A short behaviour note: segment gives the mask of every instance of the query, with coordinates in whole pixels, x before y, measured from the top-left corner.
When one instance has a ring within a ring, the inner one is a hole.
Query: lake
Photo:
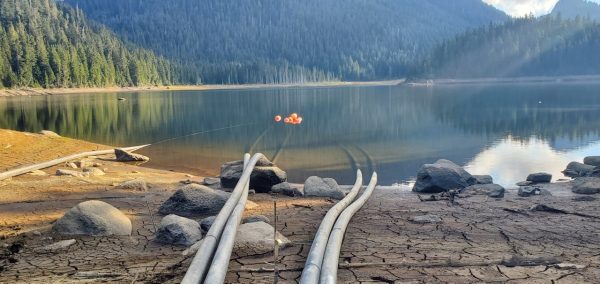
[[[529,173],[543,171],[552,173],[555,179],[564,178],[560,172],[571,160],[581,161],[585,155],[600,155],[600,84],[584,84],[443,86],[429,87],[414,87],[404,86],[273,88],[236,90],[120,93],[0,98],[0,128],[34,132],[44,129],[52,130],[64,136],[112,145],[127,146],[150,143],[154,145],[139,152],[152,158],[145,166],[183,171],[198,175],[217,175],[222,162],[240,159],[244,152],[262,152],[287,171],[291,182],[301,182],[310,175],[332,177],[344,184],[353,184],[355,169],[362,169],[367,175],[376,170],[379,175],[379,185],[410,182],[414,178],[421,165],[444,157],[464,166],[473,174],[491,174],[497,183],[508,187],[524,179]],[[273,121],[275,115],[287,115],[295,111],[304,118],[302,125],[287,125]],[[125,97],[127,101],[118,101],[117,97]]]

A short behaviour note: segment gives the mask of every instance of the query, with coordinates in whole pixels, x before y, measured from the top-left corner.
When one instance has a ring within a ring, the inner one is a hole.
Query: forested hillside
[[[209,83],[272,83],[313,81],[337,79],[348,80],[365,80],[401,77],[438,43],[468,29],[507,19],[505,14],[479,0],[379,0],[375,1],[355,0],[180,0],[65,0],[70,4],[80,8],[92,19],[109,27],[124,39],[140,45],[202,74],[203,81]]]
[[[81,12],[51,0],[0,0],[0,87],[81,87],[151,85],[157,84],[166,85],[192,80],[188,75],[177,69],[166,60],[156,56],[152,52],[136,48],[129,44],[125,44],[107,29],[89,23]]]
[[[474,30],[447,41],[436,49],[432,55],[414,75],[416,77],[457,78],[503,77],[522,76],[544,76],[600,74],[600,24],[580,17],[575,19],[563,19],[557,16],[547,16],[540,18],[531,18],[515,19],[502,25],[492,25]]]
[[[564,18],[569,18],[573,19],[579,16],[580,17],[588,18],[593,20],[600,21],[600,5],[596,3],[585,0],[560,0],[555,6],[552,12],[552,15],[560,15]]]

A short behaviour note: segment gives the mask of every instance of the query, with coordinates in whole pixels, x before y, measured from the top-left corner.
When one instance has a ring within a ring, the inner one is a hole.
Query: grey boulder
[[[121,235],[130,235],[132,231],[132,224],[129,218],[116,208],[109,204],[101,201],[93,200],[80,203],[66,212],[64,216],[57,220],[53,226],[53,231],[59,234],[70,235],[85,235],[98,236]]]
[[[177,245],[191,245],[202,239],[202,232],[199,222],[172,214],[167,216],[166,216],[161,220],[160,225],[156,233],[156,240],[161,243]]]
[[[257,222],[263,222],[268,223],[270,222],[269,218],[263,215],[253,215],[243,218],[242,222],[243,224]]]
[[[145,162],[150,160],[149,158],[143,155],[133,153],[126,151],[122,149],[114,149],[115,157],[116,155],[116,160],[120,162]]]
[[[477,183],[477,180],[470,174],[461,167],[448,160],[442,159],[433,164],[424,164],[417,175],[417,179],[413,189],[414,192],[423,193],[438,193],[448,191],[454,189],[461,189]]]
[[[576,180],[572,181],[572,192],[578,194],[584,194],[589,195],[596,194],[600,193],[600,178],[590,177],[586,177],[582,178],[577,178]]]
[[[297,186],[293,186],[293,185],[287,182],[285,182],[275,185],[271,188],[271,193],[281,194],[293,197],[298,196],[304,196],[304,192],[302,187]]]
[[[493,184],[493,180],[492,176],[488,175],[473,175],[473,178],[475,178],[477,184]]]
[[[596,167],[600,167],[600,156],[589,156],[584,158],[584,164],[589,165]]]
[[[504,198],[505,188],[497,184],[476,184],[465,188],[460,192],[466,195],[486,195],[490,197],[497,198]]]
[[[276,166],[271,162],[265,158],[261,158],[257,163],[250,177],[250,188],[254,189],[259,193],[265,193],[270,191],[272,186],[283,182],[287,181],[287,173]],[[234,188],[239,180],[243,172],[243,161],[232,161],[234,162],[229,162],[222,165],[221,170],[220,181],[223,188]]]
[[[551,182],[552,178],[552,175],[547,173],[535,173],[528,175],[528,176],[526,180],[527,181],[534,183],[547,183]]]
[[[201,229],[205,232],[208,232],[210,228],[214,222],[216,218],[216,216],[212,216],[204,218],[200,221],[200,225]]]
[[[593,173],[596,167],[589,165],[584,164],[577,162],[571,162],[563,172],[564,175],[573,178],[579,177],[583,177],[589,175]]]
[[[274,241],[274,228],[270,225],[264,222],[255,222],[251,223],[241,224],[238,229],[233,249],[236,253],[249,255],[264,254],[273,251]],[[276,234],[276,239],[281,249],[288,246],[292,243],[287,238],[278,232]]]
[[[146,182],[143,180],[129,180],[131,181],[126,181],[120,184],[115,187],[116,189],[127,190],[143,191],[147,191],[148,189]]]
[[[160,214],[175,214],[188,217],[219,212],[229,197],[229,194],[225,192],[216,190],[202,185],[194,184],[189,184],[178,189],[168,200],[163,203],[159,209]]]
[[[345,192],[341,190],[339,186],[335,180],[330,178],[322,178],[315,176],[311,176],[305,181],[304,188],[304,192],[305,196],[310,197],[326,197],[334,199],[343,199],[345,196]]]

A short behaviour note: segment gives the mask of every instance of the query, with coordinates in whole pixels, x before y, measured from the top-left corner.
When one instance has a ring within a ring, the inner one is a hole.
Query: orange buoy
[[[300,123],[301,125],[303,118],[302,117],[298,117],[297,121],[299,125]]]
[[[290,123],[290,119],[291,118],[287,117],[284,119],[284,123],[289,124]]]
[[[290,116],[291,118],[295,120],[296,119],[298,118],[298,114],[296,113],[292,113]]]
[[[276,122],[280,122],[282,119],[282,118],[280,115],[276,115],[274,118],[274,119]]]

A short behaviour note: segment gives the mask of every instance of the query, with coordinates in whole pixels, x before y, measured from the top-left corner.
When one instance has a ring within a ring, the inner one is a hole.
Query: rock
[[[529,181],[524,181],[516,183],[516,185],[521,187],[524,186],[529,186],[534,184],[533,182]]]
[[[493,184],[493,180],[492,176],[488,175],[473,175],[473,178],[475,178],[477,184]]]
[[[127,181],[120,184],[115,187],[116,189],[127,190],[143,191],[147,191],[148,189],[146,182],[143,180],[129,180],[131,181]]]
[[[200,221],[200,225],[201,229],[205,232],[208,232],[213,223],[216,218],[216,216],[211,216],[205,218]]]
[[[102,171],[103,170],[96,168],[93,167],[89,168],[84,168],[83,171],[84,175],[93,176],[102,176],[106,174]]]
[[[243,224],[257,222],[263,222],[268,223],[270,222],[269,218],[263,215],[253,215],[243,218],[242,223]]]
[[[101,201],[93,200],[80,203],[66,212],[64,216],[57,220],[53,226],[53,231],[59,234],[70,235],[86,235],[97,236],[120,235],[130,235],[132,231],[132,224],[128,217],[116,208],[109,204]]]
[[[242,252],[248,254],[264,254],[273,251],[274,239],[274,228],[270,225],[264,222],[256,222],[243,224],[239,226],[233,249],[236,253]],[[278,232],[277,231],[276,238],[279,244],[280,248],[284,248],[290,245],[292,243],[287,238]]]
[[[582,178],[578,178],[573,181],[572,180],[573,189],[572,187],[572,192],[578,194],[584,194],[589,195],[596,194],[600,193],[600,178],[590,177],[586,177]]]
[[[69,176],[78,177],[82,177],[87,176],[80,172],[72,170],[63,169],[59,169],[56,171],[56,175],[59,176]]]
[[[552,178],[552,175],[547,173],[535,173],[528,175],[528,176],[526,180],[533,183],[547,183],[551,182]]]
[[[256,192],[254,189],[249,189],[248,192],[249,195],[253,195],[257,193]]]
[[[600,167],[600,156],[589,156],[584,158],[584,164],[589,165],[596,167]]]
[[[34,170],[30,172],[29,171],[29,175],[36,176],[44,176],[48,175],[44,172],[40,170]]]
[[[520,187],[518,190],[518,195],[522,197],[528,197],[536,195],[547,196],[551,196],[552,194],[547,190],[532,186],[523,186],[525,187]]]
[[[191,245],[202,239],[202,232],[199,222],[172,214],[167,216],[166,216],[161,220],[160,225],[156,233],[156,240],[161,243],[177,245]]]
[[[298,196],[304,196],[303,188],[294,186],[287,182],[284,182],[279,184],[275,185],[271,188],[271,192],[274,193],[278,194],[282,194],[293,197]]]
[[[35,249],[34,250],[34,251],[39,252],[51,252],[67,248],[72,245],[76,243],[76,239],[68,239],[70,240],[65,240],[61,241],[42,247]]]
[[[187,217],[213,213],[218,213],[229,197],[228,193],[222,191],[218,191],[202,185],[194,184],[190,184],[180,188],[166,201],[162,204],[159,210],[160,214],[175,214]]]
[[[477,181],[476,179],[461,167],[450,161],[442,159],[433,164],[424,164],[417,175],[417,180],[413,188],[413,192],[424,193],[438,193],[448,191],[454,189],[462,189],[471,185],[474,185]]]
[[[96,166],[94,165],[98,164],[89,159],[82,159],[78,161],[75,161],[74,163],[75,165],[80,168],[86,168]]]
[[[220,184],[220,180],[219,178],[207,177],[206,179],[205,177],[202,183],[202,184],[207,186],[211,186]]]
[[[564,175],[573,178],[586,176],[590,174],[594,171],[595,167],[590,165],[583,164],[578,162],[571,162],[563,172]]]
[[[75,163],[71,162],[67,162],[66,164],[65,162],[65,166],[70,168],[77,169],[78,167]]]
[[[442,222],[442,220],[439,216],[435,215],[423,215],[419,216],[414,216],[409,218],[409,221],[419,224],[438,223]]]
[[[503,198],[504,196],[505,191],[504,187],[501,186],[496,184],[477,184],[465,188],[460,192],[466,195],[486,195],[493,198]]]
[[[39,134],[49,137],[57,138],[61,137],[61,136],[54,132],[49,130],[41,130],[39,133]]]
[[[345,192],[340,189],[339,186],[335,180],[330,178],[322,178],[315,176],[311,176],[306,180],[303,188],[305,196],[316,197],[326,197],[334,199],[343,199],[345,196]]]
[[[597,198],[587,195],[583,196],[577,196],[573,198],[572,197],[572,201],[577,202],[589,202],[596,201],[597,199]]]
[[[264,158],[257,163],[250,177],[250,188],[255,189],[256,192],[263,193],[269,192],[272,186],[283,182],[287,181],[287,176],[286,172],[275,166],[270,161]],[[243,161],[232,161],[234,162],[229,162],[222,165],[220,179],[221,185],[226,188],[234,188],[239,180],[243,171]]]
[[[126,151],[121,149],[114,149],[116,160],[120,162],[132,162],[141,161],[145,162],[151,160],[147,157],[142,155],[129,152]]]

